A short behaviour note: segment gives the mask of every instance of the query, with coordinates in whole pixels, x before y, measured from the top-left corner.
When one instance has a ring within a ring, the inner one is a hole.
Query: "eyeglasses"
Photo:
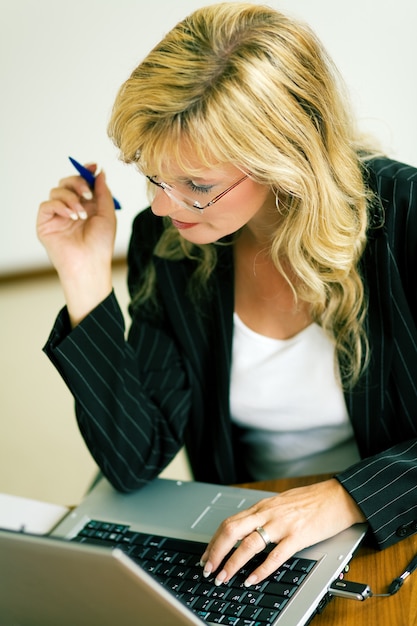
[[[173,187],[162,181],[156,180],[156,177],[146,176],[149,181],[164,191],[166,195],[179,205],[197,214],[201,214],[204,209],[214,204],[235,188],[246,179],[249,177],[245,175],[211,200],[206,205],[201,205],[199,201],[193,199],[184,194],[176,188]],[[204,192],[204,187],[202,187],[202,192]]]

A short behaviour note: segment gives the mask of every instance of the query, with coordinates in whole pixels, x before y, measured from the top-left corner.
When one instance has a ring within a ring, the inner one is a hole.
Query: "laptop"
[[[0,626],[173,626],[186,626],[206,624],[225,624],[229,626],[304,626],[330,601],[329,585],[343,573],[366,532],[366,524],[358,524],[329,539],[296,554],[271,578],[272,592],[260,585],[246,589],[242,583],[247,572],[236,576],[229,584],[216,587],[212,579],[205,579],[197,564],[206,544],[223,519],[275,493],[195,482],[156,479],[137,492],[122,495],[103,478],[77,507],[65,516],[47,537],[4,530],[0,530]],[[185,563],[194,569],[186,570]]]

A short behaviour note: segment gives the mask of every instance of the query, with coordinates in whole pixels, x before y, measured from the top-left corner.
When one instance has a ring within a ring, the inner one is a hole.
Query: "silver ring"
[[[260,526],[261,527],[257,527],[255,530],[260,536],[264,542],[266,548],[269,544],[273,543],[272,542],[268,534],[264,528]]]

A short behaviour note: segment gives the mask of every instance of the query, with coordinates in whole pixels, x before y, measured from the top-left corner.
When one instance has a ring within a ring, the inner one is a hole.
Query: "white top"
[[[248,328],[235,313],[231,377],[231,410],[232,420],[243,429],[243,441],[247,466],[254,480],[338,471],[360,460],[335,363],[335,349],[331,340],[319,325],[312,324],[290,339],[280,340],[261,335]]]

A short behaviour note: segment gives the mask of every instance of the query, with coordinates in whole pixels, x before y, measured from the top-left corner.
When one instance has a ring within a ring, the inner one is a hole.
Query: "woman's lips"
[[[197,223],[192,223],[179,221],[172,218],[171,219],[172,223],[174,227],[181,230],[184,229],[188,229],[193,227],[197,225]]]

